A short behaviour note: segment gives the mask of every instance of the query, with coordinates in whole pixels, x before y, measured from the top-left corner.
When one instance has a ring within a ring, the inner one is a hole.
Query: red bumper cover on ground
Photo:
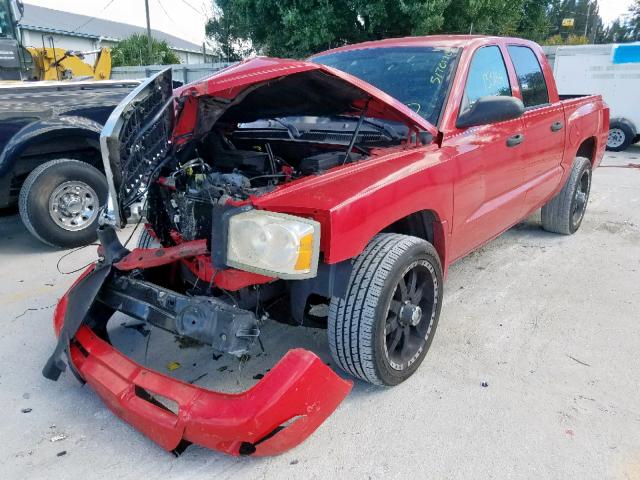
[[[292,349],[252,388],[238,395],[211,391],[167,377],[135,363],[98,336],[87,326],[83,324],[76,334],[69,351],[69,358],[75,370],[96,392],[113,412],[168,451],[178,450],[190,443],[232,454],[274,455],[284,452],[305,440],[335,409],[351,390],[352,383],[339,377],[312,352],[302,349]],[[67,296],[61,299],[56,311],[54,322],[58,331],[67,310]],[[167,398],[175,408],[166,408]]]

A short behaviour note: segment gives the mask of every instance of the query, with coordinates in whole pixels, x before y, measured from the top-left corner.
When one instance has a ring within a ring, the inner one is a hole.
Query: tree
[[[240,26],[234,16],[230,11],[226,16],[220,7],[214,3],[213,7],[214,13],[214,17],[209,19],[205,27],[206,35],[214,41],[214,55],[225,61],[237,61],[250,54],[251,50],[250,43],[243,39],[238,30]],[[226,6],[225,2],[218,2],[220,3]]]
[[[640,41],[640,0],[635,0],[631,7],[629,8],[628,29],[629,29],[628,34],[629,41]]]
[[[350,43],[393,36],[416,35],[438,31],[444,20],[443,12],[452,0],[405,0],[401,2],[394,0],[308,0],[303,2],[296,0],[218,0],[215,5],[217,16],[208,23],[207,33],[220,44],[220,49],[229,53],[230,58],[238,54],[238,44],[249,41],[257,52],[274,56],[303,57],[317,51]]]
[[[612,23],[605,31],[603,39],[603,43],[618,43],[625,42],[629,36],[629,29],[625,23],[619,19],[615,19]]]
[[[547,14],[550,27],[550,33],[560,35],[567,41],[568,37],[573,37],[586,36],[589,41],[594,42],[601,39],[604,29],[603,23],[599,13],[599,6],[597,0],[550,0]],[[572,26],[563,26],[561,22],[565,19],[573,19],[574,22]]]
[[[549,0],[305,0],[217,0],[214,5],[216,16],[207,24],[207,33],[217,43],[221,56],[234,60],[243,56],[249,43],[259,53],[273,56],[294,57],[300,58],[325,49],[362,41],[394,37],[440,33],[469,33],[522,36],[536,40],[548,37],[549,23],[546,17]]]
[[[164,65],[177,64],[181,63],[179,58],[166,42],[152,38],[152,54],[149,58],[147,35],[134,34],[129,37],[120,41],[112,50],[112,62],[113,66],[149,65],[157,64]]]

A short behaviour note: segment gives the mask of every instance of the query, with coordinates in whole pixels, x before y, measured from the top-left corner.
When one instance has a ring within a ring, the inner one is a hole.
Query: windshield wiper
[[[396,130],[394,128],[383,122],[375,120],[369,117],[363,119],[363,123],[367,123],[367,124],[375,127],[383,131],[393,140],[398,140],[404,137]],[[344,116],[340,116],[340,118],[347,118],[353,121],[353,117]]]
[[[302,134],[299,130],[293,123],[281,118],[273,118],[272,120],[278,123],[279,123],[287,129],[289,133],[294,139],[299,139],[302,135]]]
[[[358,135],[364,121],[365,117],[368,107],[369,102],[367,101],[358,119],[358,121],[347,149],[345,153],[345,157],[343,162],[343,166],[347,161],[351,161],[351,152],[355,144]]]

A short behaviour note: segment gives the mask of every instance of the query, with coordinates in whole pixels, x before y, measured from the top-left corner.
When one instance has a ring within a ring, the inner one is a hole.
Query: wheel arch
[[[99,140],[102,125],[92,120],[83,117],[69,116],[33,122],[27,125],[13,135],[0,154],[0,174],[13,172],[15,174],[25,173],[24,168],[28,169],[28,165],[23,165],[25,159],[42,157],[50,159],[52,155],[59,154],[67,158],[70,153],[88,150],[95,151],[99,155],[89,163],[100,170],[104,171],[101,159]]]
[[[351,274],[352,259],[347,259],[331,264],[321,262],[318,269],[318,274],[315,278],[291,282],[291,314],[295,321],[302,325],[305,310],[309,307],[308,301],[313,294],[328,298],[334,296],[343,297],[346,291],[348,280]],[[431,209],[422,209],[395,219],[379,230],[372,238],[381,233],[394,233],[416,237],[425,240],[434,246],[440,260],[445,277],[448,269],[446,237],[447,239],[447,222],[442,220],[436,211]]]
[[[395,233],[413,236],[426,240],[434,246],[440,259],[444,271],[446,271],[447,260],[446,227],[447,222],[442,220],[436,211],[432,209],[422,209],[401,217],[395,220],[383,228],[377,233]]]
[[[595,136],[591,136],[583,140],[579,146],[574,157],[583,157],[588,158],[593,167],[596,158],[597,146],[597,140]]]
[[[62,117],[55,119],[38,121],[25,126],[12,137],[0,154],[0,176],[10,178],[10,189],[12,193],[19,192],[27,176],[40,165],[56,158],[70,158],[80,160],[93,166],[104,174],[104,169],[100,151],[99,137],[102,126],[91,120],[81,117]]]

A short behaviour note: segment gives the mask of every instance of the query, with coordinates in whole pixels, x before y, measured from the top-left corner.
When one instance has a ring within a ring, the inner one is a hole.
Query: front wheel
[[[97,238],[98,217],[100,208],[106,204],[108,189],[106,179],[102,173],[94,167],[81,161],[69,159],[57,159],[40,165],[30,173],[21,188],[19,199],[19,210],[23,223],[34,236],[43,242],[52,246],[70,248],[89,244]]]
[[[377,235],[355,260],[346,294],[344,299],[335,297],[331,299],[328,323],[328,336],[332,356],[339,366],[349,374],[371,383],[391,386],[401,383],[414,373],[423,360],[433,340],[441,308],[443,275],[439,258],[433,246],[422,239],[405,235],[386,233]]]

